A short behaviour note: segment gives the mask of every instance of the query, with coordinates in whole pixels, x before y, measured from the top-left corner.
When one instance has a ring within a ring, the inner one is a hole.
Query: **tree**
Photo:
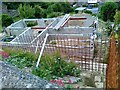
[[[5,27],[6,27],[13,23],[13,21],[12,17],[6,14],[2,14],[2,26]]]
[[[120,10],[120,0],[118,3],[118,10]]]
[[[53,12],[54,10],[53,11],[53,6],[51,5],[47,8],[47,12],[48,14]]]
[[[67,2],[62,2],[60,3],[56,2],[58,3],[54,3],[50,5],[49,6],[47,9],[47,13],[57,12],[68,13],[73,12],[74,11],[71,5]]]
[[[33,7],[28,4],[23,4],[25,5],[20,4],[18,10],[21,18],[34,18],[35,10],[36,9],[32,8]]]
[[[100,10],[100,14],[102,19],[105,21],[110,20],[111,21],[115,20],[114,19],[115,12],[118,7],[116,3],[114,2],[108,2],[104,3]]]
[[[25,2],[3,2],[6,6],[7,4],[7,9],[11,9],[16,10],[19,6],[21,4]]]
[[[35,7],[35,17],[38,18],[42,18],[44,15],[44,10],[40,7],[42,6],[36,5],[35,5],[34,9]]]
[[[69,13],[74,11],[74,10],[70,4],[69,2],[62,2],[61,5],[62,7],[62,11],[65,13]]]
[[[63,7],[62,6],[60,3],[57,2],[52,5],[54,13],[55,12],[62,12]]]

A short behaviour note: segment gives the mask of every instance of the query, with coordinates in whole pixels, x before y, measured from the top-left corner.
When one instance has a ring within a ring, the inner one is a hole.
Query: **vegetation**
[[[107,36],[111,36],[110,35],[112,31],[112,27],[110,22],[109,20],[106,24],[106,30]]]
[[[2,27],[6,27],[13,23],[13,21],[12,17],[6,14],[2,14]]]
[[[36,5],[35,5],[34,9],[35,7],[35,17],[38,18],[46,17],[45,12],[43,8],[40,7],[42,6]]]
[[[47,18],[51,18],[55,17],[60,16],[63,14],[59,12],[54,12],[49,14],[48,13]]]
[[[87,4],[83,4],[82,7],[87,7],[88,5]]]
[[[20,16],[19,14],[20,18],[40,18],[53,17],[57,17],[55,16],[67,13],[71,13],[74,12],[74,8],[71,6],[69,2],[60,2],[62,3],[56,2],[39,2],[41,3],[35,2],[29,2],[21,3],[23,2],[17,3],[13,2],[9,3],[5,2],[3,3],[6,4],[8,7],[8,9],[18,9],[18,10],[20,14]]]
[[[15,48],[11,50],[12,49],[6,48],[3,50],[10,55],[10,57],[6,59],[4,60],[8,62],[9,62],[13,65],[19,67],[17,68],[21,68],[21,69],[26,67],[30,67],[34,66],[37,60],[38,56],[33,54],[34,53],[29,52],[25,52],[22,50],[21,49],[17,50]]]
[[[16,36],[15,35],[13,36],[5,36],[3,39],[2,37],[2,41],[7,42],[9,42],[13,40]]]
[[[118,10],[120,10],[120,0],[118,3]]]
[[[25,5],[20,4],[18,10],[21,18],[34,18],[35,10],[33,7],[28,4],[23,4]]]
[[[88,10],[84,10],[84,13],[91,14],[92,14],[92,12]]]
[[[98,4],[94,4],[94,7],[98,7]]]
[[[116,10],[116,13],[114,17],[115,18],[115,22],[116,24],[120,24],[120,11]]]
[[[38,54],[36,55],[33,53],[29,52],[25,52],[21,49],[18,50],[14,48],[15,49],[4,48],[4,54],[3,52],[4,57],[6,57],[5,61],[6,61],[17,67],[22,69],[26,67],[28,67],[32,69],[33,70],[32,73],[38,76],[48,80],[54,79],[58,77],[62,77],[66,75],[75,76],[79,76],[80,74],[80,69],[78,65],[73,62],[69,62],[65,61],[62,57],[61,59],[61,56],[59,52],[57,52],[52,55],[48,55],[48,54],[44,56],[41,58],[40,67],[36,68],[34,68],[38,58]]]
[[[106,21],[110,20],[111,21],[115,20],[114,19],[115,12],[118,7],[116,3],[114,2],[108,2],[104,3],[100,10],[100,16],[102,20]]]
[[[3,32],[2,25],[2,21],[1,18],[2,20],[2,15],[0,13],[0,33]]]
[[[120,24],[120,11],[116,10],[116,13],[114,17],[115,19],[115,39],[118,39],[120,35],[120,30],[119,32]]]
[[[18,16],[14,17],[13,18],[14,22],[16,22],[22,19]]]
[[[2,24],[0,22],[0,33],[4,32],[3,31]]]
[[[80,69],[79,68],[75,63],[71,62],[66,62],[62,57],[61,59],[60,53],[56,52],[53,56],[51,55],[46,55],[43,57],[42,57],[40,65],[40,67],[33,70],[33,74],[34,74],[43,78],[48,79],[48,80],[53,79],[57,77],[62,77],[66,75],[77,76],[79,76],[80,72]]]
[[[20,6],[18,5],[23,3],[21,2],[11,2],[13,3],[9,2],[3,2],[6,6],[7,4],[7,9],[16,9]]]
[[[28,28],[29,27],[36,26],[37,24],[37,22],[35,21],[27,21],[26,23]]]

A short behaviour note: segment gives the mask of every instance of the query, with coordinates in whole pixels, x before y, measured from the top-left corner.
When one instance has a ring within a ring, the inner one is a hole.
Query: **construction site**
[[[15,48],[18,49],[22,49],[25,51],[35,52],[34,53],[34,54],[39,53],[39,55],[38,59],[36,63],[36,67],[39,67],[40,63],[41,57],[47,54],[53,54],[57,51],[59,51],[62,57],[66,59],[66,61],[73,61],[80,66],[80,69],[84,71],[89,71],[92,73],[98,72],[103,78],[102,83],[99,83],[99,85],[95,87],[100,88],[106,88],[106,85],[110,82],[106,83],[106,73],[107,67],[106,58],[108,54],[107,52],[109,48],[110,40],[111,39],[106,38],[103,31],[101,31],[99,27],[98,18],[90,15],[81,15],[83,14],[78,15],[74,15],[66,14],[66,15],[55,18],[32,19],[24,19],[19,21],[12,24],[6,28],[6,31],[8,35],[16,36],[12,41],[8,42],[2,42],[2,47],[3,49],[7,47],[9,47],[11,49]],[[36,23],[36,25],[31,27],[27,26],[27,22],[32,22]]]

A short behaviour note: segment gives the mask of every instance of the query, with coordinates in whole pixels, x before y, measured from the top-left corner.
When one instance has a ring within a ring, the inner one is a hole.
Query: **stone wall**
[[[10,65],[11,64],[5,63],[7,62],[0,61],[0,89],[3,88],[63,88],[55,84],[53,84],[45,80],[43,80],[43,79],[29,73],[27,73],[15,67]]]

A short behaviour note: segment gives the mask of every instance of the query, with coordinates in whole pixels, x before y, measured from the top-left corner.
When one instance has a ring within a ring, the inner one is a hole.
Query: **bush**
[[[11,50],[12,49],[6,48],[3,50],[10,55],[10,58],[5,59],[5,61],[10,62],[12,65],[17,66],[17,67],[22,69],[23,68],[27,67],[31,67],[35,66],[36,60],[37,62],[38,55],[34,55],[34,53],[29,52],[25,52],[21,49],[17,50],[15,48]]]
[[[97,16],[97,14],[92,14],[92,16]]]
[[[13,22],[13,21],[12,17],[6,14],[2,14],[2,27],[6,27],[12,24]]]
[[[62,77],[66,75],[77,76],[79,76],[80,72],[80,70],[79,68],[75,63],[71,62],[67,62],[62,58],[61,57],[59,52],[56,52],[53,56],[51,55],[46,55],[43,57],[41,59],[40,67],[33,70],[33,74],[34,74],[40,77],[50,80],[50,79],[54,79],[56,77]]]
[[[29,27],[36,26],[37,24],[37,22],[33,21],[28,21],[30,22],[26,22],[28,28]]]
[[[88,10],[84,10],[84,13],[91,14],[92,14],[92,12]]]
[[[82,7],[87,7],[88,5],[87,4],[83,4]]]
[[[98,4],[94,4],[93,8],[94,7],[98,7],[99,5]]]

